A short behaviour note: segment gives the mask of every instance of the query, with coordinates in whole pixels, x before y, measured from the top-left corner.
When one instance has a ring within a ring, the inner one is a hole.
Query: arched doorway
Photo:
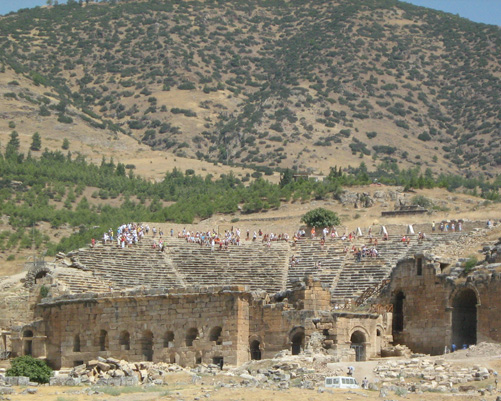
[[[382,341],[382,331],[379,327],[376,331],[376,351],[378,355],[381,355]]]
[[[260,342],[257,340],[253,340],[250,344],[250,354],[251,360],[261,360],[261,355]]]
[[[405,296],[403,292],[399,292],[396,296],[394,301],[393,308],[393,321],[392,328],[394,333],[403,331],[404,327],[404,311],[403,313]]]
[[[33,352],[33,345],[32,341],[33,335],[33,331],[31,330],[26,330],[23,332],[24,342],[24,355],[28,355],[31,356]]]
[[[141,339],[141,346],[142,354],[146,361],[153,361],[153,334],[151,331],[147,330],[143,333],[143,335]]]
[[[356,361],[365,361],[366,359],[365,347],[366,339],[365,335],[361,330],[360,332],[359,330],[354,332],[351,336],[350,341],[351,343],[350,348],[355,349]]]
[[[305,334],[304,329],[305,328],[299,327],[294,329],[291,333],[291,349],[292,355],[299,355],[304,347]]]
[[[472,289],[465,289],[456,294],[453,300],[452,323],[452,342],[459,348],[461,348],[463,344],[471,345],[477,343],[477,304],[478,302],[476,294]]]

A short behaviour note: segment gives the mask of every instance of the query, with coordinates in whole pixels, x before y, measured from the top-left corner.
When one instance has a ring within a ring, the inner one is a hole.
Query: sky
[[[455,14],[459,14],[462,17],[467,18],[473,21],[486,23],[501,26],[501,0],[404,0],[407,2],[417,5],[444,11]],[[47,4],[46,0],[0,0],[0,15],[6,14],[12,11],[16,11],[21,8],[30,8]],[[66,0],[59,0],[60,4],[66,2]]]

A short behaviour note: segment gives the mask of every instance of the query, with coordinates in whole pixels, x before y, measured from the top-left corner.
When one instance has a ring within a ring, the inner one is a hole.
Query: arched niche
[[[142,355],[146,361],[153,361],[153,333],[149,330],[147,330],[143,332],[141,339],[141,351]]]
[[[292,355],[299,355],[304,348],[305,338],[305,331],[303,327],[296,327],[291,331],[290,336],[291,349]]]

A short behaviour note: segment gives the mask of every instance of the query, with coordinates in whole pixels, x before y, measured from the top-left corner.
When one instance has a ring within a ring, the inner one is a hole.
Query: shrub
[[[430,135],[426,132],[424,132],[418,135],[418,139],[422,141],[428,141],[432,139]]]
[[[425,208],[431,207],[433,204],[433,202],[428,198],[423,195],[415,195],[411,200],[412,205],[416,205]]]
[[[59,114],[57,120],[57,121],[62,123],[69,124],[73,123],[73,119],[69,116],[63,114]]]
[[[335,212],[322,208],[317,208],[308,212],[301,218],[301,222],[305,223],[308,227],[326,227],[340,224],[340,220],[338,216]]]
[[[40,289],[40,294],[41,298],[46,298],[48,296],[49,292],[49,288],[44,285],[42,285]]]
[[[24,376],[29,377],[30,381],[41,383],[48,383],[52,374],[52,370],[44,361],[34,358],[31,356],[26,355],[26,356],[17,357],[11,361],[11,368],[7,370],[6,375],[9,376]]]
[[[463,268],[465,273],[469,273],[477,264],[478,263],[478,259],[473,255],[472,255],[468,257],[468,258],[462,265]]]

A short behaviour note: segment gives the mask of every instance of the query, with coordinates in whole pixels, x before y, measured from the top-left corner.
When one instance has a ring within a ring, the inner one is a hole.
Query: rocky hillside
[[[483,171],[488,174],[501,173],[500,125],[501,32],[498,27],[474,23],[458,17],[392,0],[312,1],[305,7],[302,1],[167,2],[158,0],[101,3],[69,1],[69,5],[61,5],[24,10],[0,18],[0,98],[3,106],[0,133],[6,136],[17,125],[18,130],[38,127],[42,140],[56,131],[71,142],[119,141],[126,135],[142,143],[177,156],[248,165],[309,168],[326,173],[331,165],[355,166],[365,159],[370,169],[384,160],[407,167],[418,165],[446,172]]]

